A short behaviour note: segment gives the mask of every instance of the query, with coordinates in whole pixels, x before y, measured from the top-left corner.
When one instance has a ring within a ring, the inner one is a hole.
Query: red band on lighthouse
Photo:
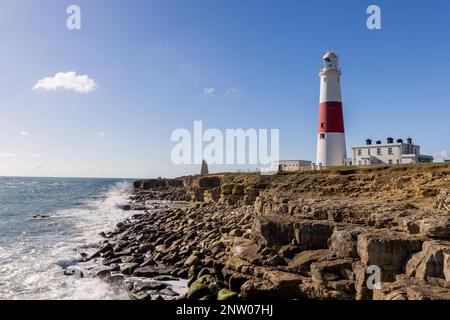
[[[320,104],[319,117],[318,133],[331,132],[344,133],[344,122],[343,117],[342,102],[324,102]]]

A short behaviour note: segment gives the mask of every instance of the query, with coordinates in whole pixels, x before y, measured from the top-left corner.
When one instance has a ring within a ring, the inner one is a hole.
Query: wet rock
[[[156,281],[175,281],[179,280],[179,278],[169,275],[159,275],[152,278],[152,279]]]
[[[109,251],[112,251],[113,250],[113,246],[109,243],[108,243],[104,244],[104,245],[100,247],[99,252],[100,253],[104,254],[105,253]]]
[[[140,267],[135,269],[133,273],[134,276],[139,277],[152,278],[159,275],[169,275],[171,271],[170,269],[160,267],[152,266],[147,266],[145,267]]]
[[[110,276],[111,274],[110,270],[108,269],[105,269],[98,271],[96,275],[97,277],[101,278],[105,278]]]
[[[219,291],[217,295],[217,300],[222,301],[227,301],[236,299],[238,297],[238,293],[225,288]]]
[[[74,266],[70,266],[65,269],[63,274],[67,276],[73,276],[77,278],[83,278],[84,276],[84,274],[78,267]]]
[[[228,286],[232,291],[239,292],[241,291],[241,288],[244,283],[251,279],[251,277],[247,275],[240,273],[234,273],[229,277],[228,282]]]
[[[191,255],[189,258],[188,257],[184,263],[185,266],[194,266],[198,264],[199,264],[200,260],[200,258],[199,257],[195,255]]]
[[[146,281],[144,282],[136,283],[133,288],[133,292],[148,291],[156,291],[164,289],[167,287],[167,284],[161,282],[155,281],[148,282]]]
[[[176,292],[170,288],[166,288],[164,289],[159,291],[160,294],[163,295],[171,297],[174,297],[179,296],[179,293]]]
[[[114,271],[120,271],[120,265],[115,263],[113,265],[112,263],[109,267],[109,271],[113,272]]]
[[[135,263],[126,263],[121,266],[121,272],[126,275],[132,275],[135,270],[139,267],[139,264]]]
[[[137,251],[139,253],[145,253],[151,250],[154,250],[154,248],[153,244],[149,243],[145,243],[140,245],[139,246],[139,247]]]

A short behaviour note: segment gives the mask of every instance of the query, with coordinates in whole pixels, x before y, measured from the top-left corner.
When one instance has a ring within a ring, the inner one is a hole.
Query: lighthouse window
[[[321,133],[319,137],[321,139],[325,139],[325,134],[323,133]]]

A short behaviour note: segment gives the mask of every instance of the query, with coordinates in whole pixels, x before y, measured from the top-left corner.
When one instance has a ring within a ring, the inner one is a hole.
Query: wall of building
[[[298,171],[311,169],[311,165],[312,163],[311,161],[301,160],[282,160],[280,161],[275,163],[275,164],[279,171],[286,172]]]
[[[391,143],[393,144],[370,145],[358,146],[352,148],[352,157],[354,165],[365,165],[388,164],[402,164],[417,163],[420,152],[420,146],[412,144],[398,143]],[[410,156],[404,156],[406,155],[412,155]]]

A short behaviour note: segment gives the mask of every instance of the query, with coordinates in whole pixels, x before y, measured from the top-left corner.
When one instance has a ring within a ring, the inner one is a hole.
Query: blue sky
[[[202,120],[204,128],[255,128],[280,129],[280,158],[314,160],[315,156],[321,58],[327,50],[335,50],[340,57],[344,111],[348,149],[370,137],[376,140],[392,136],[396,138],[411,136],[422,146],[422,153],[429,154],[450,150],[450,85],[448,80],[450,43],[450,1],[378,1],[348,0],[340,1],[192,0],[188,1],[106,0],[16,0],[2,2],[0,13],[0,169],[0,175],[120,177],[174,176],[199,172],[199,165],[177,166],[171,163],[170,152],[174,144],[169,137],[176,128],[193,129],[194,120]],[[38,80],[70,70],[95,80],[96,90],[86,94],[65,90],[52,91],[32,90]],[[66,8],[73,3],[81,7],[82,30],[66,29]],[[366,9],[371,4],[380,5],[382,14],[382,30],[368,30]],[[232,170],[236,168],[216,166],[211,171]],[[205,95],[204,88],[214,88],[213,94]]]

